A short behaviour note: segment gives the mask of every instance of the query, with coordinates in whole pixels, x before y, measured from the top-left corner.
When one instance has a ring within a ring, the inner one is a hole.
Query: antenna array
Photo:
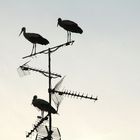
[[[85,95],[83,92],[83,94],[75,92],[67,91],[69,90],[59,91],[58,88],[62,82],[64,78],[61,79],[52,90],[51,84],[51,80],[56,78],[60,78],[62,76],[56,73],[52,73],[51,70],[51,54],[58,50],[59,48],[70,45],[73,45],[74,41],[69,41],[65,43],[42,51],[33,53],[30,55],[23,57],[23,59],[27,58],[32,57],[39,54],[48,54],[48,71],[43,71],[45,70],[38,69],[31,67],[28,65],[29,61],[19,67],[18,70],[22,71],[23,73],[23,74],[27,75],[29,71],[32,71],[40,73],[49,78],[49,86],[48,90],[49,94],[49,103],[51,107],[51,100],[53,100],[57,106],[57,112],[61,101],[63,100],[61,99],[59,99],[57,100],[58,97],[57,95],[59,95],[61,98],[64,95],[73,97],[83,99],[81,98],[97,101],[98,99],[97,97],[95,98],[92,96]],[[28,132],[26,136],[27,138],[32,135],[35,131],[37,132],[36,139],[37,140],[49,140],[56,139],[56,138],[53,134],[56,132],[57,133],[57,137],[60,140],[61,140],[61,137],[60,132],[58,128],[54,129],[54,127],[52,127],[52,121],[51,112],[47,112],[49,113],[45,117],[41,117],[39,121],[33,127],[33,129]],[[49,124],[48,128],[47,125],[43,125],[46,129],[46,136],[42,136],[39,138],[38,138],[39,132],[40,126],[47,120],[49,120]],[[56,95],[55,97],[52,95]],[[55,101],[56,98],[57,101],[56,101]]]

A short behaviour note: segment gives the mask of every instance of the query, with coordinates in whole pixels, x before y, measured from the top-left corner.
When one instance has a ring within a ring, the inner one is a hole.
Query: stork
[[[31,55],[36,53],[36,44],[46,45],[49,44],[49,41],[41,36],[41,35],[34,33],[26,33],[26,29],[27,28],[23,27],[19,35],[19,37],[22,33],[23,32],[24,37],[29,41],[32,43],[33,43],[33,47],[31,53]]]
[[[60,26],[67,31],[67,42],[71,41],[71,32],[75,33],[79,33],[82,34],[83,32],[83,31],[78,25],[78,24],[72,21],[68,20],[63,20],[60,18],[58,18],[58,20],[57,27],[59,25]]]
[[[42,99],[37,98],[37,95],[34,95],[33,98],[32,103],[34,107],[36,107],[41,110],[41,117],[44,117],[44,111],[48,112],[49,113],[57,114],[57,111],[46,101]]]

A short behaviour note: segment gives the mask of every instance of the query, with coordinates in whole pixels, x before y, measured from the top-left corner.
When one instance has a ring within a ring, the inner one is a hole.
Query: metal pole
[[[49,78],[49,91],[48,89],[49,95],[49,102],[51,106],[51,50],[49,47],[48,54],[48,62],[49,60],[48,64]],[[48,136],[49,140],[51,140],[52,128],[52,121],[51,112],[49,112],[49,135]]]

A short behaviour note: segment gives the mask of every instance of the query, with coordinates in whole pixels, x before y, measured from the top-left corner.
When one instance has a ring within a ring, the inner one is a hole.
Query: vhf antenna
[[[27,65],[28,62],[29,64],[29,61],[19,67],[18,70],[20,73],[20,69],[24,74],[25,71],[29,71],[27,72],[32,71],[39,72],[40,73],[47,77],[49,77],[49,72],[39,69],[34,68]],[[54,73],[52,73],[50,74],[51,78],[56,78],[61,77],[61,75]]]

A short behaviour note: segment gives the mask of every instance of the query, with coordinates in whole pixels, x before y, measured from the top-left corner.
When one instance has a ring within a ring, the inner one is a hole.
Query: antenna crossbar
[[[48,49],[35,53],[21,58],[23,58],[23,59],[34,56],[40,54],[45,53],[43,54],[48,54],[49,50],[50,49],[51,51],[51,53],[56,51],[57,50],[62,47],[67,46],[71,44],[71,46],[74,42],[74,40],[72,41],[70,41],[57,46],[50,48],[48,48]]]
[[[30,70],[41,73],[46,76],[49,77],[49,72],[47,72],[43,70],[36,69],[25,65],[23,65],[19,67],[24,71],[29,71]],[[61,77],[61,75],[55,73],[51,73],[51,78],[54,78]]]
[[[92,100],[97,101],[98,100],[97,96],[95,99],[94,97],[82,94],[82,96],[79,92],[77,95],[77,92],[65,91],[58,91],[53,89],[53,90],[50,91],[53,93],[58,93],[60,95],[67,95],[73,97],[81,98],[82,99],[83,98]]]

